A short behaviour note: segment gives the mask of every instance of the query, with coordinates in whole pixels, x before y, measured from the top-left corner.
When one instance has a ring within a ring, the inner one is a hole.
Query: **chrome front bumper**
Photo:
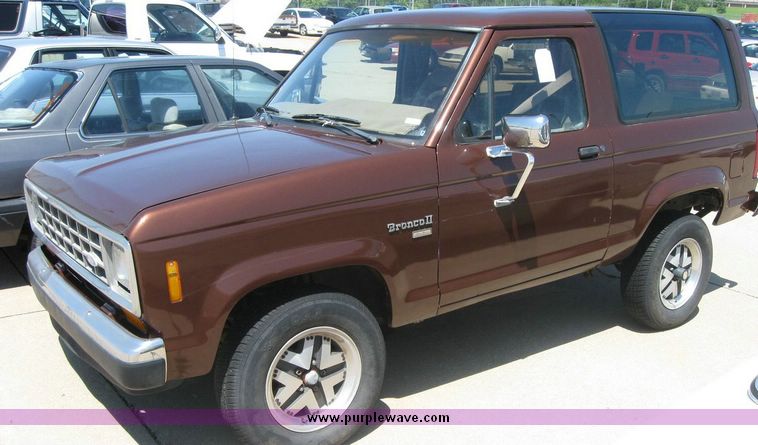
[[[68,347],[117,386],[129,393],[139,393],[157,390],[166,385],[166,354],[164,342],[161,338],[146,339],[135,336],[110,318],[93,304],[76,288],[69,283],[51,264],[39,247],[28,254],[27,267],[30,282],[39,301],[49,313],[57,330]]]

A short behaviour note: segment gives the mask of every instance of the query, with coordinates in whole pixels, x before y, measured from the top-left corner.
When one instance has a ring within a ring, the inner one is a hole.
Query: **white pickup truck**
[[[179,55],[202,55],[228,57],[253,61],[281,74],[286,74],[300,61],[301,55],[281,52],[266,52],[248,40],[244,46],[239,44],[216,23],[201,13],[188,3],[182,0],[99,0],[93,2],[90,14],[88,32],[92,35],[118,35],[134,40],[151,41],[159,43]],[[276,0],[256,3],[255,15],[244,20],[246,35],[263,37],[275,18],[286,6],[287,1]],[[236,0],[231,0],[213,16],[224,19],[249,8]]]

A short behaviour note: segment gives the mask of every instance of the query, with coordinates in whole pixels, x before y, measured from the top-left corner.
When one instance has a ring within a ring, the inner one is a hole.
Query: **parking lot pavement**
[[[758,409],[747,397],[748,386],[758,370],[758,281],[755,277],[758,219],[745,218],[721,227],[711,227],[715,253],[712,281],[695,317],[683,327],[665,332],[649,332],[626,317],[621,306],[615,268],[605,268],[589,277],[576,277],[483,303],[418,324],[391,331],[387,334],[388,367],[381,403],[393,409],[524,408],[589,408]],[[0,383],[0,409],[37,408],[215,408],[215,400],[208,377],[190,381],[176,389],[152,396],[131,398],[116,391],[101,376],[62,350],[49,321],[16,268],[23,260],[19,251],[0,251]],[[536,443],[629,444],[673,442],[682,443],[754,443],[758,426],[382,426],[363,429],[356,440],[361,444],[461,443]],[[227,427],[110,426],[0,426],[0,444],[58,443],[165,444],[233,443],[234,438]]]

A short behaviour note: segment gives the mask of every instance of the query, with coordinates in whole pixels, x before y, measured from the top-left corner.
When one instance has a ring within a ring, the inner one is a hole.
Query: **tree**
[[[726,13],[726,4],[725,0],[715,0],[713,3],[716,9],[717,13],[722,14]]]

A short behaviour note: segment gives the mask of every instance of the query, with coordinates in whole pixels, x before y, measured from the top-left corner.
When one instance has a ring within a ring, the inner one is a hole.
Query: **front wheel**
[[[288,31],[282,30],[280,31],[279,32],[280,36],[283,37],[287,37],[289,33]]]
[[[238,334],[226,336],[236,343],[223,346],[216,372],[220,388],[220,404],[229,422],[245,442],[259,444],[302,443],[315,444],[339,444],[353,434],[359,425],[325,424],[310,424],[306,422],[306,414],[321,412],[334,414],[348,410],[373,408],[382,385],[385,362],[385,346],[378,323],[365,306],[351,296],[335,293],[318,293],[294,300],[278,307],[247,328],[237,329]],[[251,422],[244,416],[248,409],[265,417]]]
[[[662,330],[674,328],[686,322],[695,311],[703,295],[710,276],[712,261],[712,244],[708,228],[700,218],[694,215],[687,215],[671,221],[637,250],[634,255],[623,263],[621,280],[622,294],[625,306],[630,315],[642,323],[654,329]]]
[[[300,25],[299,30],[300,35],[303,36],[307,36],[307,29],[306,25]]]

